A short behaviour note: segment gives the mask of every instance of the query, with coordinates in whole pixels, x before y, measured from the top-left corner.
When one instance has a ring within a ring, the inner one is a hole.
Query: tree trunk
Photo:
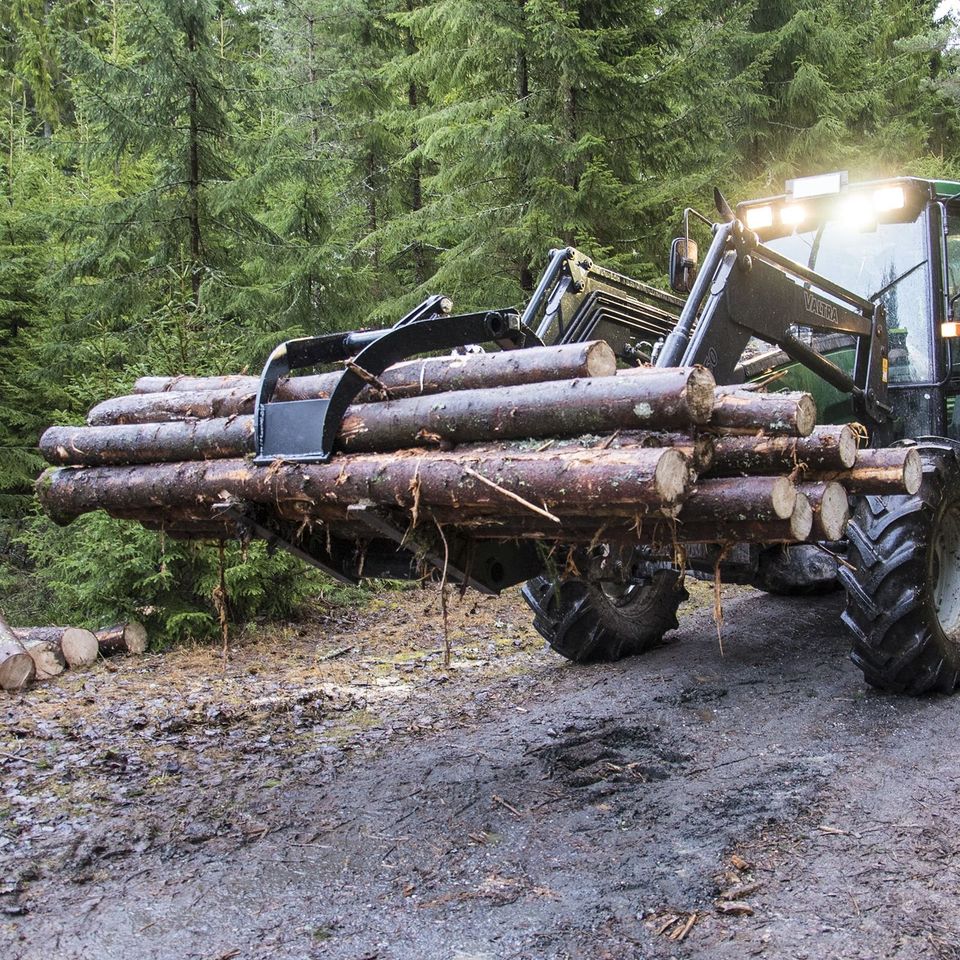
[[[715,444],[714,457],[710,472],[713,476],[728,476],[772,474],[784,471],[790,472],[798,466],[803,466],[808,470],[843,470],[853,466],[857,455],[857,441],[855,432],[848,426],[819,426],[807,438],[763,436],[755,437],[719,437]]]
[[[15,692],[23,689],[36,678],[36,667],[34,661],[4,619],[0,615],[0,689]]]
[[[695,524],[711,522],[740,523],[753,520],[763,522],[788,519],[792,516],[796,504],[797,492],[793,483],[785,476],[759,477],[751,477],[707,480],[699,482],[684,502],[678,517],[678,522]]]
[[[765,394],[734,387],[718,387],[710,428],[717,428],[721,434],[743,434],[758,435],[762,433],[806,437],[814,430],[817,415],[815,403],[809,393]]]
[[[91,665],[96,662],[99,650],[96,636],[90,631],[82,628],[49,626],[16,628],[13,632],[23,643],[43,642],[52,644],[59,648],[67,664],[71,667],[82,667]]]
[[[148,636],[145,627],[137,621],[128,622],[100,629],[95,632],[101,652],[108,654],[123,652],[136,655],[142,654],[147,650]]]
[[[425,445],[602,433],[617,429],[641,430],[652,424],[668,428],[683,428],[708,419],[713,397],[713,378],[700,368],[677,369],[635,377],[614,377],[542,383],[534,391],[527,385],[494,389],[470,390],[350,407],[342,421],[336,447],[345,451],[385,451]],[[173,462],[188,459],[218,459],[243,455],[252,449],[252,423],[249,416],[198,422],[173,422],[132,425],[50,428],[41,439],[41,448],[50,463],[96,465],[144,462]],[[177,397],[174,393],[149,395],[164,400]],[[214,392],[187,395],[201,400]]]
[[[498,510],[521,499],[540,508],[558,504],[586,514],[617,509],[633,513],[673,506],[683,496],[688,480],[687,460],[677,451],[641,448],[495,456],[434,452],[399,451],[394,454],[342,457],[329,464],[279,464],[266,470],[241,460],[231,460],[120,467],[64,468],[49,470],[38,483],[38,495],[48,513],[60,524],[96,509],[149,512],[154,520],[162,520],[164,509],[191,508],[208,517],[211,506],[225,497],[275,506],[284,502],[301,504],[313,518],[342,517],[346,506],[363,502],[407,509],[415,516],[422,507],[433,506]]]
[[[616,359],[610,347],[603,340],[584,343],[464,356],[432,358],[403,362],[387,369],[379,378],[389,395],[386,399],[376,387],[366,387],[357,398],[357,402],[371,402],[435,394],[450,391],[510,386],[589,377],[607,377],[616,374]],[[136,382],[133,396],[109,399],[91,409],[87,419],[91,425],[155,422],[202,417],[222,417],[252,412],[260,377],[244,376],[216,377],[143,377]],[[279,382],[273,398],[280,401],[328,397],[340,379],[339,371],[311,376],[287,378]]]
[[[209,419],[178,422],[137,424],[100,427],[50,427],[40,438],[40,452],[50,464],[101,465],[219,459],[241,456],[254,450],[253,419],[250,415],[224,419]]]
[[[854,466],[847,470],[833,471],[812,471],[805,479],[811,481],[834,481],[840,483],[850,494],[889,495],[913,495],[918,491],[922,480],[922,464],[918,451],[910,447],[859,450]]]

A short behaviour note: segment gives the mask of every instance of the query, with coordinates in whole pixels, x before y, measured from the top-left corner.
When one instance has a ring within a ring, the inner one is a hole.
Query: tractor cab
[[[960,183],[905,178],[849,184],[844,173],[836,173],[788,181],[786,194],[738,204],[736,215],[771,250],[885,309],[888,341],[885,375],[891,416],[884,430],[884,441],[919,435],[937,435],[960,439],[960,412],[956,403],[960,388],[960,263]],[[775,367],[780,369],[784,386],[814,391],[823,416],[838,422],[851,417],[850,397],[781,354],[768,351],[741,361],[745,375],[752,379]],[[854,349],[850,336],[819,332],[798,325],[800,338],[814,343],[821,353],[847,372],[854,368]]]

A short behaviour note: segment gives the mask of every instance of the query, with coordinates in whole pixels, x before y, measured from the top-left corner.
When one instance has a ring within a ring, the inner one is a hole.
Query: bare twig
[[[485,477],[468,466],[464,466],[464,472],[518,503],[533,511],[533,512],[559,524],[561,523],[561,519],[546,510],[539,507],[515,493],[506,489],[493,481]]]

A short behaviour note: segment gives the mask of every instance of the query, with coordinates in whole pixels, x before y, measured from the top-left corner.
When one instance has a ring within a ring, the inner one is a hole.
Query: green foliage
[[[21,599],[19,612],[26,620],[40,622],[67,622],[92,627],[132,618],[146,621],[152,636],[162,640],[217,636],[220,628],[213,598],[220,576],[219,551],[215,544],[175,541],[132,524],[93,514],[79,519],[65,529],[56,528],[45,518],[35,517],[20,537],[35,565],[33,581],[38,590],[38,603]],[[268,557],[263,543],[253,543],[246,552],[237,543],[224,546],[224,573],[231,621],[241,623],[255,617],[277,618],[289,614],[296,604],[318,588],[318,576],[283,551]]]
[[[391,323],[426,293],[445,292],[461,309],[521,302],[532,288],[550,246],[572,243],[634,275],[658,280],[683,205],[708,208],[714,184],[733,199],[776,191],[785,177],[847,167],[853,175],[959,176],[960,69],[952,22],[936,23],[934,0],[743,0],[730,4],[636,0],[258,0],[57,0],[14,0],[0,8],[0,563],[0,594],[19,619],[99,621],[147,610],[166,636],[206,635],[216,626],[217,549],[171,541],[101,516],[85,517],[62,531],[31,514],[30,482],[40,468],[36,438],[50,422],[80,422],[92,403],[126,391],[138,375],[255,371],[278,340],[313,332]],[[318,581],[291,558],[230,546],[226,574],[235,619],[282,614]]]

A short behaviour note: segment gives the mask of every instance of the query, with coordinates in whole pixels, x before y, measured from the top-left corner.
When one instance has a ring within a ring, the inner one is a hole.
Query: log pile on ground
[[[98,403],[83,427],[52,427],[42,436],[41,451],[52,466],[37,484],[43,508],[60,524],[96,509],[183,538],[231,538],[237,526],[225,518],[223,507],[253,503],[277,519],[363,540],[351,517],[359,505],[388,508],[413,527],[428,520],[480,539],[536,538],[567,545],[605,540],[646,543],[831,541],[842,538],[848,516],[848,493],[914,493],[920,484],[920,460],[914,449],[859,450],[857,433],[849,426],[818,426],[811,396],[718,386],[705,368],[639,368],[617,371],[612,351],[603,341],[498,353],[413,361],[393,366],[362,393],[343,419],[334,458],[328,463],[253,465],[253,411],[258,381],[251,377],[143,377],[132,394]],[[276,396],[285,400],[327,396],[337,381],[334,373],[281,380]]]
[[[122,652],[139,655],[147,649],[147,632],[143,625],[134,621],[105,628],[94,632],[83,628],[47,626],[12,628],[0,616],[0,689],[15,692],[23,689],[35,680],[50,679],[62,673],[68,668],[76,669],[90,666],[96,662],[99,656]]]

